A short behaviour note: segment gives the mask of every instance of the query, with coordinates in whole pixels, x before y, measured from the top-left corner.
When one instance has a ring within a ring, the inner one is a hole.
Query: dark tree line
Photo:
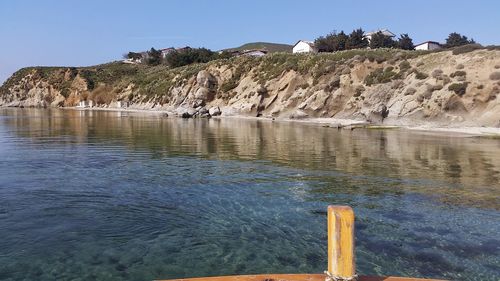
[[[343,31],[337,32],[335,31],[325,36],[318,37],[315,41],[315,45],[319,52],[331,52],[354,49],[366,48],[368,47],[372,49],[383,48],[394,48],[406,50],[414,50],[415,46],[411,37],[407,34],[402,34],[396,39],[390,36],[385,35],[380,31],[372,35],[370,40],[365,36],[365,32],[360,28],[355,30],[354,30],[348,35]],[[472,39],[469,40],[466,36],[453,32],[448,37],[443,47],[450,48],[468,44],[475,44],[476,42]]]
[[[373,49],[380,48],[397,48],[409,50],[413,50],[414,46],[412,40],[408,34],[402,34],[398,40],[394,40],[392,37],[384,35],[382,32],[378,32],[372,35],[369,41],[360,27],[359,29],[353,30],[348,36],[344,31],[338,32],[333,32],[325,36],[321,36],[315,40],[315,44],[319,52],[332,52],[353,49],[357,49],[369,47]]]
[[[151,48],[148,52],[140,53],[130,52],[124,55],[125,58],[136,60],[148,65],[154,66],[155,65],[165,64],[171,67],[178,67],[196,63],[205,63],[213,60],[227,58],[233,56],[227,52],[217,53],[205,48],[189,48],[178,50],[173,50],[164,55],[163,55],[161,50]]]
[[[476,44],[476,43],[471,37],[470,41],[467,37],[455,32],[452,33],[451,32],[446,40],[446,42],[445,47],[450,48],[464,45],[471,44]]]

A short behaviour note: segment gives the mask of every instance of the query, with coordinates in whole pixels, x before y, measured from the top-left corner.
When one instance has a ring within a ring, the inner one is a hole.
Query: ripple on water
[[[0,280],[146,280],[232,274],[322,272],[326,267],[326,205],[331,204],[350,204],[356,211],[357,268],[361,274],[397,275],[444,278],[455,280],[498,280],[500,261],[498,211],[499,144],[489,139],[470,143],[466,140],[414,135],[400,131],[341,131],[299,124],[258,123],[238,120],[184,120],[153,118],[128,114],[123,118],[103,112],[87,112],[80,116],[71,111],[15,111],[0,109]],[[47,120],[66,120],[60,123]]]

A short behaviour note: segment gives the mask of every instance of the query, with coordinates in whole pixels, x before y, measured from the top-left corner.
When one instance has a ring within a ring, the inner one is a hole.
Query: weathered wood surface
[[[333,276],[337,276],[347,278],[351,277],[355,275],[354,237],[354,212],[350,206],[329,206],[327,214],[328,226],[328,270]]]
[[[325,281],[326,275],[322,274],[264,274],[260,275],[250,275],[230,276],[208,277],[194,278],[186,279],[182,279],[162,280],[165,281]],[[386,277],[364,276],[360,276],[359,281],[443,281],[445,280],[425,279],[412,278],[398,277]]]

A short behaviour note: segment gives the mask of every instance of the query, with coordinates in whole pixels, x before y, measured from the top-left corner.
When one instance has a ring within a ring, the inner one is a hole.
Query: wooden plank
[[[354,237],[354,213],[351,207],[347,206],[328,206],[328,272],[332,275],[347,278],[351,277],[355,275]]]
[[[192,278],[186,279],[182,279],[162,280],[165,281],[324,281],[327,275],[321,274],[263,274],[261,275],[250,275],[228,276],[208,277]],[[444,281],[446,280],[424,279],[413,278],[399,277],[387,277],[365,276],[360,276],[358,280],[361,281]]]

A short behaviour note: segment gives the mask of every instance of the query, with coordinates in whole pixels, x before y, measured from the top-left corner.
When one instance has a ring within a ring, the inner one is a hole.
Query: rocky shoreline
[[[315,123],[338,128],[394,126],[402,128],[447,131],[476,134],[498,134],[500,127],[500,51],[484,49],[458,54],[448,51],[429,53],[377,49],[349,51],[314,55],[274,54],[260,58],[235,58],[171,69],[162,66],[152,67],[114,63],[94,67],[80,68],[57,67],[51,68],[28,68],[18,71],[0,89],[0,106],[23,107],[44,107],[73,108],[82,103],[92,102],[92,110],[110,110],[156,112],[186,118],[235,117]]]
[[[181,118],[185,119],[190,118],[236,119],[253,121],[276,122],[281,122],[305,124],[330,128],[351,130],[358,129],[395,129],[413,131],[418,131],[422,133],[437,135],[442,135],[457,137],[467,137],[476,136],[500,138],[500,128],[472,126],[461,126],[457,125],[449,126],[444,126],[437,124],[422,124],[408,125],[378,124],[370,123],[361,120],[329,118],[306,118],[302,119],[280,118],[267,117],[237,116],[239,115],[226,116],[218,114],[214,116],[209,114],[202,116],[201,115],[187,116],[171,110],[157,109],[157,110],[122,108],[87,108],[68,107],[60,109],[65,110],[92,111],[100,111],[121,112],[144,115],[159,115],[164,118]]]

